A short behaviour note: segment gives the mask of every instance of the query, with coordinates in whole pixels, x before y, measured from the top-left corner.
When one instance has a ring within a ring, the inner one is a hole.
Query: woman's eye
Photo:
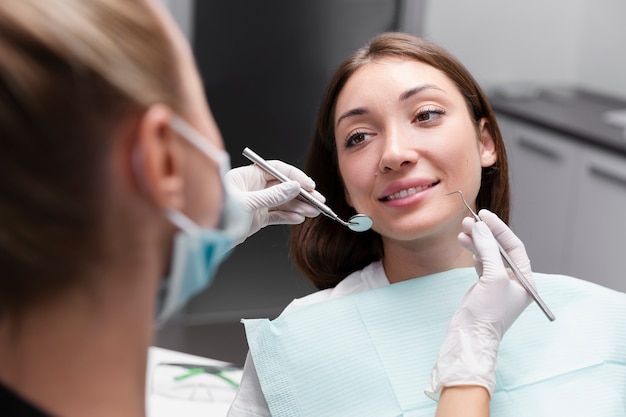
[[[350,135],[349,136],[346,141],[346,147],[351,147],[359,144],[363,142],[373,135],[363,132],[361,132],[357,131]]]
[[[419,111],[415,118],[415,121],[421,123],[427,123],[432,122],[439,119],[445,112],[441,109],[433,107],[428,107],[430,108],[423,109]]]

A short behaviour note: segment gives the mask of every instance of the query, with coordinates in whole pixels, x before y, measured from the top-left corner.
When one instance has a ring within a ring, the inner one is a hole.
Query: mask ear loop
[[[180,135],[219,166],[220,173],[223,177],[230,166],[230,156],[223,150],[218,148],[206,139],[204,135],[203,135],[177,115],[173,115],[169,125]]]
[[[135,181],[140,192],[145,195],[149,195],[149,189],[145,174],[145,156],[143,148],[139,144],[135,144],[131,152],[131,167]],[[168,209],[164,209],[165,215],[174,225],[187,234],[192,235],[198,232],[199,226],[188,217],[179,211]],[[179,117],[174,115],[171,124],[176,124],[172,128],[186,138],[185,134],[196,135],[200,134],[194,130],[180,119]],[[205,153],[210,146],[205,147],[201,144],[207,142],[204,140],[198,141],[197,136],[188,141]],[[217,158],[211,157],[211,159],[218,163]],[[182,130],[187,132],[180,132]],[[220,149],[214,148],[218,151]]]
[[[188,217],[179,211],[175,210],[165,210],[165,213],[169,220],[186,234],[193,235],[199,231],[200,227],[195,223]]]
[[[233,202],[233,198],[234,192],[229,188],[228,184],[225,180],[226,173],[230,170],[230,157],[228,153],[212,144],[204,135],[199,132],[178,115],[173,115],[170,124],[173,129],[193,146],[218,165],[222,184],[224,191],[224,198],[220,220],[218,228],[234,236],[240,235],[246,233],[241,230],[243,227],[243,223],[238,221],[238,217],[235,213],[242,210],[239,206]]]

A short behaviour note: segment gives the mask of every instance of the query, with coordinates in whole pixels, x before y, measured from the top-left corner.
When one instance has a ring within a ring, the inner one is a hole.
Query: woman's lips
[[[425,185],[405,188],[395,192],[380,199],[380,201],[390,201],[405,198],[409,196],[413,195],[430,188],[438,184],[438,181]]]

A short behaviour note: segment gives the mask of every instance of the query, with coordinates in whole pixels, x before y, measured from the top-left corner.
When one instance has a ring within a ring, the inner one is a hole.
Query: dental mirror
[[[350,217],[347,227],[349,227],[352,231],[359,232],[364,232],[368,230],[372,227],[373,223],[372,219],[368,216],[363,214],[357,214]]]
[[[300,197],[308,203],[318,209],[322,213],[331,219],[347,227],[354,232],[364,232],[368,230],[372,227],[373,223],[372,219],[368,216],[363,214],[357,214],[352,216],[347,222],[343,220],[329,207],[318,200],[305,190],[301,188]],[[261,168],[283,182],[291,181],[290,179],[277,170],[264,159],[247,147],[242,151],[242,155],[255,163]]]

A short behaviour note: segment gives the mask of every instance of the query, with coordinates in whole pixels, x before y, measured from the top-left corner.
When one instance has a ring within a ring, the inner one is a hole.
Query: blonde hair
[[[51,291],[61,290],[77,280],[91,255],[99,247],[97,231],[102,218],[102,191],[107,183],[105,164],[110,152],[113,132],[131,115],[142,111],[153,103],[164,103],[177,111],[182,105],[180,79],[171,43],[157,15],[146,0],[9,0],[0,3],[0,151],[0,311],[18,310]]]
[[[155,15],[144,0],[56,0],[52,3],[35,0],[21,0],[17,2],[1,2],[0,7],[0,17],[5,38],[2,47],[3,53],[12,52],[11,60],[3,60],[3,76],[11,76],[5,70],[13,66],[22,68],[13,80],[26,88],[35,79],[45,79],[45,67],[28,66],[26,57],[17,44],[29,42],[30,46],[55,55],[80,71],[88,70],[96,74],[124,95],[138,104],[146,106],[156,102],[163,102],[176,107],[178,87],[173,55],[169,49],[170,43]]]

